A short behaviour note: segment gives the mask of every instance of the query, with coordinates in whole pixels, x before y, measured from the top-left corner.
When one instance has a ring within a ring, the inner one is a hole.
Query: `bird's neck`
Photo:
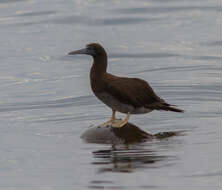
[[[93,79],[98,79],[102,77],[106,72],[107,68],[107,55],[105,54],[101,55],[99,55],[93,58],[93,64],[91,68],[90,74],[90,78]]]

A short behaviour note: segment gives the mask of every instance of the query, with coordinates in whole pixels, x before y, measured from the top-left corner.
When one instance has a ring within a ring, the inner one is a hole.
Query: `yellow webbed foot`
[[[112,110],[112,115],[110,119],[111,120],[109,120],[106,122],[98,126],[102,127],[109,126],[109,125],[112,126],[113,121],[117,120],[115,118],[115,110]]]
[[[111,120],[108,121],[100,125],[99,126],[99,127],[112,126],[113,121]]]
[[[125,119],[126,120],[120,120],[122,119],[118,120],[114,120],[112,123],[112,127],[116,128],[120,128],[127,124],[130,116],[130,113],[128,113]]]
[[[120,128],[124,126],[128,121],[122,120],[123,119],[120,119],[113,121],[111,125],[112,127],[116,128]]]

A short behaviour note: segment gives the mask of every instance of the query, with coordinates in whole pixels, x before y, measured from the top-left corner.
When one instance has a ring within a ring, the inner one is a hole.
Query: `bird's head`
[[[86,44],[86,48],[70,52],[69,54],[68,52],[68,55],[83,54],[85,54],[93,56],[94,58],[101,55],[106,55],[106,53],[104,49],[100,44],[96,43],[91,43],[87,45]]]

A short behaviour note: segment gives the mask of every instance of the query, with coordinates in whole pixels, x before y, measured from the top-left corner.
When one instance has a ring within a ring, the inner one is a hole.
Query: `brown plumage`
[[[137,78],[133,78],[117,77],[113,75],[107,73],[105,81],[105,90],[113,96],[117,98],[120,102],[127,104],[130,102],[134,107],[141,107],[143,106],[152,110],[161,110],[178,112],[182,112],[184,111],[173,107],[155,94],[153,90],[147,82],[141,79]]]
[[[153,90],[147,82],[141,79],[137,78],[133,78],[121,77],[115,76],[106,72],[107,68],[107,55],[104,49],[101,45],[96,43],[88,44],[85,49],[74,51],[69,53],[70,55],[77,54],[87,54],[93,56],[93,64],[91,68],[90,75],[91,88],[95,95],[103,102],[110,107],[113,111],[113,115],[111,121],[115,120],[115,110],[124,113],[128,113],[128,117],[132,113],[133,114],[147,113],[153,110],[160,110],[178,112],[183,112],[183,110],[174,107],[166,102],[155,94]],[[126,122],[119,125],[123,126],[128,120],[127,117],[127,120],[123,120]]]

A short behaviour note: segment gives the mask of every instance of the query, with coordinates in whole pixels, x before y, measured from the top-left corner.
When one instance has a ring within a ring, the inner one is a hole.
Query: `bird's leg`
[[[127,124],[130,116],[130,112],[128,112],[126,118],[123,120],[118,121],[113,123],[112,126],[113,127],[120,128],[124,126],[126,124]]]
[[[117,111],[113,110],[112,111],[112,115],[110,121],[111,122],[113,122],[115,119],[115,112]]]
[[[111,120],[109,120],[101,125],[99,126],[106,126],[110,124],[112,124],[113,120],[114,122],[116,118],[115,117],[115,112],[117,111],[113,110],[112,111],[112,115],[110,119]]]

